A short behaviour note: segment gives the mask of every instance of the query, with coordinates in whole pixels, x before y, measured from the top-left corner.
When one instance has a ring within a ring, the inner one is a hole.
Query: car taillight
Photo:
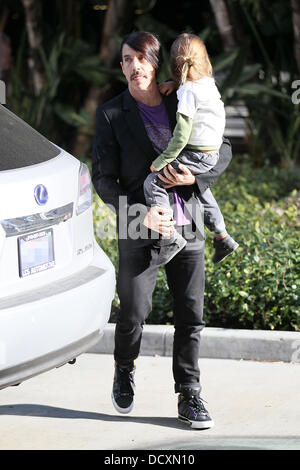
[[[82,213],[90,207],[92,203],[92,195],[91,180],[88,168],[84,163],[80,163],[79,176],[79,187],[77,205],[76,213],[78,215]]]

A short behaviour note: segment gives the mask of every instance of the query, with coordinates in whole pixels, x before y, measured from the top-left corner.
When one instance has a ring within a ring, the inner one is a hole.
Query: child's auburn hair
[[[171,61],[171,69],[174,80],[178,86],[182,85],[189,79],[192,81],[197,80],[205,76],[212,77],[213,73],[212,68],[206,48],[202,40],[197,36],[193,34],[183,33],[175,40],[171,47],[170,57]]]

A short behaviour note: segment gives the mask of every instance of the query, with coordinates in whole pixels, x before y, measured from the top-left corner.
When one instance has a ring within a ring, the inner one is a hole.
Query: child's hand
[[[151,172],[155,172],[158,171],[153,165],[153,163],[150,167]]]
[[[167,82],[163,82],[159,84],[158,85],[159,90],[161,94],[168,95],[174,91],[176,87],[176,85],[174,81],[169,81]]]

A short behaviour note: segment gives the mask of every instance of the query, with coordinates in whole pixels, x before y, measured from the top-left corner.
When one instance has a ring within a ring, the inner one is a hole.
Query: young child
[[[168,94],[177,87],[178,106],[176,115],[177,123],[167,149],[154,160],[150,168],[151,172],[144,182],[144,192],[147,206],[155,206],[166,207],[173,218],[173,213],[170,205],[167,191],[161,186],[165,183],[156,175],[163,174],[163,168],[171,162],[173,167],[180,172],[178,165],[183,164],[187,166],[194,175],[205,173],[215,166],[219,157],[219,149],[221,145],[225,126],[225,113],[224,106],[214,80],[210,61],[204,43],[195,35],[184,33],[175,40],[171,48],[171,69],[174,82],[166,82],[159,85],[160,92]],[[236,250],[239,245],[227,234],[222,214],[210,190],[205,190],[205,197],[208,202],[205,206],[205,218],[212,221],[209,225],[209,229],[215,233],[214,244],[215,251],[212,262],[217,263]],[[186,240],[176,231],[171,237],[161,239],[157,265],[163,265],[169,262],[186,244]]]

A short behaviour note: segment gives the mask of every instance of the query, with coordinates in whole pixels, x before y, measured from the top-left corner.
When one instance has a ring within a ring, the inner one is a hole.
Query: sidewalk
[[[171,357],[140,356],[137,361],[136,382],[136,401],[134,409],[130,415],[119,415],[114,409],[110,398],[113,375],[113,356],[109,354],[90,354],[79,356],[75,366],[68,365],[51,371],[24,382],[18,387],[11,387],[0,391],[0,449],[95,449],[108,450],[107,455],[118,449],[135,450],[147,450],[262,449],[300,449],[300,363],[267,362],[221,359],[199,359],[203,389],[202,395],[215,422],[214,429],[198,431],[191,429],[177,420],[177,398],[173,391],[173,383]]]

